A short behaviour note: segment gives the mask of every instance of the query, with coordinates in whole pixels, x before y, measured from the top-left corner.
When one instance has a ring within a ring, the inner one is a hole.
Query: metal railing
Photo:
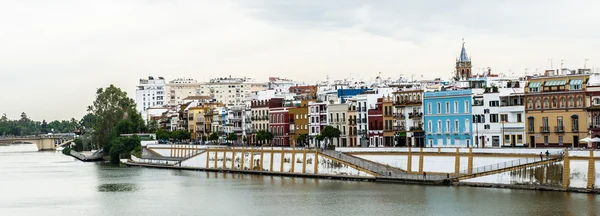
[[[454,176],[459,177],[471,175],[499,170],[524,165],[530,164],[557,158],[561,160],[564,154],[564,151],[560,150],[561,151],[553,151],[547,157],[544,153],[541,157],[525,158],[509,161],[473,168],[471,170],[467,169],[459,171],[458,175],[454,174]]]

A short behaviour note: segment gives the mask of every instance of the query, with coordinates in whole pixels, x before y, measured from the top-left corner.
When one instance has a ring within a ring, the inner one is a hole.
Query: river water
[[[0,215],[170,215],[276,215],[280,216],[309,215],[541,215],[600,215],[600,198],[595,195],[500,189],[441,186],[426,186],[295,178],[213,173],[132,167],[117,167],[99,163],[84,163],[56,152],[19,151],[31,149],[0,146]]]

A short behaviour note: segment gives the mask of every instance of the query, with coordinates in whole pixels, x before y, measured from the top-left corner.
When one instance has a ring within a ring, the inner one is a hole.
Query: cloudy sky
[[[421,1],[381,0],[362,1],[356,0],[221,0],[217,1],[191,0],[104,0],[100,1],[68,0],[2,0],[0,7],[0,113],[5,113],[11,118],[17,118],[23,111],[36,120],[80,118],[94,98],[95,89],[113,84],[133,94],[138,79],[150,75],[168,78],[187,77],[202,80],[226,75],[254,77],[259,80],[266,80],[268,76],[280,76],[313,83],[329,75],[334,78],[357,77],[368,80],[380,72],[386,77],[410,76],[430,78],[438,77],[449,78],[461,46],[461,38],[465,38],[467,49],[476,71],[489,66],[494,72],[518,75],[551,67],[548,59],[552,59],[556,68],[564,58],[564,67],[581,68],[586,58],[588,67],[600,66],[600,56],[596,55],[600,47],[600,30],[596,26],[600,21],[600,1],[568,0],[496,0],[425,0]]]

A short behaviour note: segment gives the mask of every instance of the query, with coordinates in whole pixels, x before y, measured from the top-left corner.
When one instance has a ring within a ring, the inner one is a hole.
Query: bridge
[[[49,150],[54,150],[58,148],[58,147],[62,147],[67,145],[74,141],[74,136],[60,136],[44,135],[39,136],[35,136],[17,137],[0,137],[0,144],[36,144],[38,151]]]

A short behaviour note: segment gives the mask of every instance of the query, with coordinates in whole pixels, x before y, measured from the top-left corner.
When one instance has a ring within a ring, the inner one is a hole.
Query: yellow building
[[[298,143],[297,139],[299,135],[304,134],[308,135],[309,132],[308,127],[308,101],[301,101],[299,105],[295,107],[287,109],[290,116],[290,138],[291,140],[290,145],[293,147],[298,145],[302,145],[302,143]],[[305,140],[304,143],[307,144],[309,140]]]
[[[395,137],[394,122],[394,118],[393,114],[394,110],[393,97],[388,96],[384,96],[382,101],[383,113],[383,126],[384,145],[387,147],[392,147],[396,146],[396,143],[394,137]]]
[[[211,103],[194,106],[193,102],[187,109],[188,130],[191,134],[191,139],[196,140],[201,140],[203,136],[207,136],[210,134],[210,130],[207,130],[206,125],[206,114],[210,112],[212,108],[223,105],[219,103]],[[212,120],[209,122],[212,123]]]
[[[584,143],[579,144],[579,140],[587,136],[587,118],[585,97],[586,85],[589,75],[581,74],[573,74],[575,75],[557,76],[548,76],[529,79],[525,91],[525,106],[526,120],[527,142],[530,147],[538,148],[549,147],[582,147],[588,145]]]

